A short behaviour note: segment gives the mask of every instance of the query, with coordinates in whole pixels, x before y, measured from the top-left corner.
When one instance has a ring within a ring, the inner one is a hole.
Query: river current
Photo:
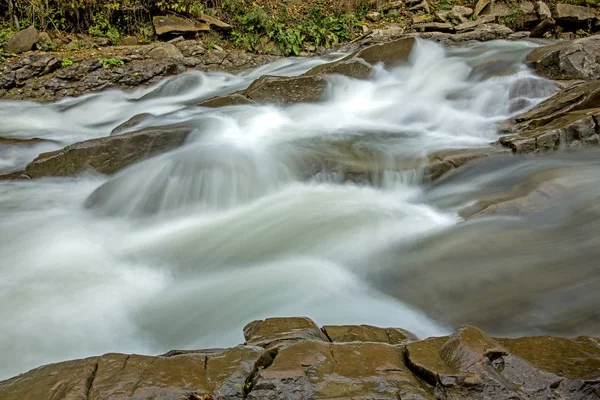
[[[38,154],[84,140],[106,136],[128,119],[140,115],[136,129],[180,124],[195,129],[184,147],[133,165],[111,177],[94,174],[71,178],[0,182],[0,380],[42,364],[110,352],[158,354],[171,350],[231,346],[244,341],[240,329],[251,320],[275,316],[307,316],[322,324],[365,324],[402,327],[422,337],[445,334],[463,324],[475,324],[497,335],[542,334],[599,334],[600,258],[600,153],[589,151],[533,157],[491,157],[470,164],[432,184],[425,184],[414,161],[438,151],[485,147],[498,138],[497,125],[556,93],[555,84],[535,75],[523,62],[535,43],[495,41],[447,48],[419,39],[407,64],[387,70],[379,66],[366,82],[335,75],[322,102],[287,106],[247,105],[211,109],[194,106],[202,100],[242,89],[263,74],[293,76],[343,55],[306,59],[284,59],[243,74],[189,72],[131,93],[114,90],[48,103],[0,100],[0,136],[49,140],[36,146],[0,148],[0,173],[22,168]],[[465,209],[481,201],[517,197],[541,185],[553,187],[558,194],[526,214],[465,219]],[[305,159],[315,156],[368,162],[378,172],[373,179],[356,184],[341,172],[316,171],[307,177]]]

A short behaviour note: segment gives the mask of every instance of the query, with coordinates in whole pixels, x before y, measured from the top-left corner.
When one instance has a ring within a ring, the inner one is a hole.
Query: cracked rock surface
[[[130,355],[111,353],[100,356],[46,365],[0,383],[0,398],[25,400],[76,399],[165,399],[413,399],[594,399],[600,397],[600,338],[586,337],[570,339],[547,336],[506,339],[492,338],[477,328],[466,325],[451,336],[416,340],[412,334],[397,328],[380,328],[367,325],[326,326],[321,329],[309,318],[272,318],[252,322],[243,330],[247,343],[228,349],[197,350],[191,351],[175,350],[160,356]]]

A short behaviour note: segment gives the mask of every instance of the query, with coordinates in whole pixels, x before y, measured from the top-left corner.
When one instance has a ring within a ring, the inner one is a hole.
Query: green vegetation
[[[67,58],[63,58],[61,63],[61,67],[64,68],[66,68],[72,65],[73,65],[73,61],[71,59]]]
[[[510,9],[510,14],[500,20],[501,23],[512,29],[516,31],[524,28],[526,23],[526,19],[523,11],[519,3],[514,0],[508,2]]]
[[[361,24],[368,9],[366,3],[360,8],[358,13],[338,13],[326,9],[323,2],[319,2],[301,14],[292,14],[284,7],[276,15],[269,15],[264,8],[256,5],[247,12],[238,14],[236,18],[237,29],[232,32],[231,36],[233,43],[248,50],[253,51],[259,50],[263,40],[271,40],[278,45],[284,55],[299,55],[302,50],[308,43],[312,43],[316,47],[323,46],[328,47],[339,42],[350,39],[353,33]],[[225,6],[230,7],[228,2]],[[230,11],[238,11],[234,9]]]
[[[124,64],[124,61],[120,59],[114,58],[104,58],[106,59],[102,59],[98,62],[102,65],[103,68],[109,68],[115,66],[120,66]]]
[[[106,37],[110,40],[113,45],[119,45],[121,36],[119,30],[114,26],[112,26],[105,16],[104,13],[100,12],[93,17],[94,24],[88,28],[88,32],[91,36],[96,37]]]

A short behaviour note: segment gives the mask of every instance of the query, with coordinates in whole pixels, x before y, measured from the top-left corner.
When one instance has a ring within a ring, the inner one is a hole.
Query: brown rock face
[[[451,399],[576,399],[592,398],[600,389],[600,347],[594,339],[582,337],[573,340],[547,337],[537,337],[518,339],[492,339],[479,329],[466,326],[450,337],[434,338],[406,345],[407,363],[417,375],[434,387],[436,398]]]
[[[265,320],[253,321],[244,327],[244,336],[247,344],[249,345],[266,347],[283,342],[302,340],[306,339],[328,341],[327,337],[323,333],[313,321],[307,318],[270,318]]]
[[[600,79],[600,35],[595,35],[589,37],[538,48],[532,51],[527,58],[527,62],[540,74],[551,79],[564,80],[591,80]]]
[[[381,328],[368,325],[352,326],[351,325],[337,326],[328,325],[323,327],[323,331],[333,343],[360,342],[368,342],[385,343],[395,345],[405,344],[410,342],[418,339],[410,332],[397,328]]]
[[[320,76],[311,76],[289,77],[263,76],[252,83],[242,94],[249,98],[259,103],[273,103],[288,104],[304,102],[315,102],[321,99],[327,87],[328,83],[324,77]]]
[[[321,329],[308,318],[271,318],[248,324],[244,330],[246,340],[261,346],[243,345],[228,349],[173,351],[161,356],[126,355],[114,353],[44,366],[0,383],[0,398],[26,400],[77,399],[103,400],[147,399],[160,400],[237,399],[270,400],[340,399],[410,399],[415,400],[488,399],[592,399],[600,393],[600,340],[587,337],[568,339],[545,336],[516,339],[493,339],[475,327],[463,327],[452,336],[413,341],[413,335],[400,329],[366,326],[328,326]],[[333,344],[322,334],[322,330],[328,332]]]
[[[31,26],[13,35],[4,45],[4,50],[8,53],[22,53],[27,51],[32,50],[33,46],[37,43],[39,39],[39,35],[37,31],[34,26]]]
[[[39,156],[26,167],[27,174],[33,178],[53,176],[72,176],[92,171],[104,174],[112,174],[136,162],[168,150],[181,146],[185,141],[191,130],[187,128],[174,128],[162,130],[150,129],[123,135],[118,135],[81,142],[68,146],[61,150],[48,153],[44,153]]]
[[[402,348],[382,343],[329,343],[311,340],[305,340],[296,343],[280,351],[270,367],[259,372],[253,382],[253,388],[248,397],[250,399],[352,399],[397,399],[400,392],[404,393],[401,398],[433,399],[414,377],[403,361]]]
[[[202,23],[196,21],[173,16],[157,16],[153,18],[153,22],[155,29],[157,35],[172,34],[178,34],[193,33],[205,31],[210,31],[210,28],[208,24]]]
[[[230,349],[214,352],[202,352],[179,355],[173,357],[112,354],[44,366],[28,373],[0,383],[0,397],[8,399],[62,399],[117,400],[134,398],[139,399],[179,399],[186,398],[192,393],[219,393],[227,399],[243,399],[242,387],[246,379],[252,372],[263,351],[260,347],[239,346]]]

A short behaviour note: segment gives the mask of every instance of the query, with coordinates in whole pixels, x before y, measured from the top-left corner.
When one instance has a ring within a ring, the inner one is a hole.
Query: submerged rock
[[[271,103],[288,104],[304,102],[315,102],[321,99],[327,87],[328,83],[327,79],[321,76],[314,76],[287,77],[269,76],[263,76],[252,83],[242,94],[248,98],[259,103]]]
[[[172,351],[160,356],[129,355],[112,353],[101,356],[47,365],[0,383],[0,398],[29,400],[64,398],[83,398],[92,400],[125,399],[273,399],[418,399],[422,400],[445,399],[576,399],[589,398],[600,391],[600,340],[583,336],[573,340],[546,336],[516,339],[493,339],[475,327],[465,326],[451,336],[415,341],[413,335],[400,329],[365,326],[327,326],[322,329],[328,332],[334,343],[328,341],[316,324],[307,318],[272,318],[251,323],[243,330],[248,342],[258,342],[260,346],[242,345],[228,349]]]
[[[73,176],[89,172],[96,172],[104,174],[112,174],[136,162],[183,145],[187,137],[192,131],[188,128],[172,128],[168,129],[149,129],[123,135],[116,135],[103,138],[89,140],[71,145],[57,151],[41,154],[26,167],[27,174],[32,178],[38,178],[52,176]]]
[[[198,104],[198,106],[205,107],[220,107],[234,105],[241,105],[254,104],[255,102],[247,97],[241,93],[233,93],[228,95],[214,97],[204,100]]]

